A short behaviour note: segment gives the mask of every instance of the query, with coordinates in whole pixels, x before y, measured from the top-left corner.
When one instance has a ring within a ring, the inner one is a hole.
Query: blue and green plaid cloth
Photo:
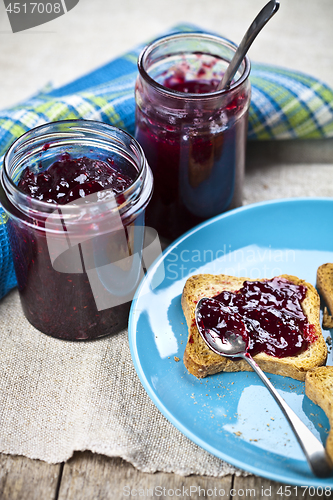
[[[130,133],[134,134],[134,112],[135,108],[134,87],[137,74],[137,58],[144,44],[114,60],[102,67],[60,88],[47,88],[22,103],[0,112],[0,166],[4,154],[13,141],[28,130],[47,122],[81,118],[101,121],[115,125],[126,130]],[[252,63],[251,76],[252,96],[249,117],[248,139],[253,140],[288,139],[311,139],[333,137],[333,90],[324,83],[308,75],[270,65]],[[6,228],[6,216],[0,205],[0,299],[12,288],[16,286],[16,282]],[[201,31],[197,27],[190,25],[180,25],[168,32]]]

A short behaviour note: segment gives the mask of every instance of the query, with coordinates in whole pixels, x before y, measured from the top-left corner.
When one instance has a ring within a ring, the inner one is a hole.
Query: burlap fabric
[[[164,418],[147,396],[137,376],[131,358],[126,331],[94,342],[68,342],[51,338],[39,332],[27,322],[21,310],[18,291],[14,290],[1,301],[1,339],[0,350],[1,368],[0,391],[0,450],[5,453],[19,454],[53,463],[67,460],[75,450],[89,450],[111,456],[121,456],[143,471],[152,472],[157,470],[170,471],[185,475],[191,473],[215,475],[222,475],[236,471],[233,467],[219,460],[192,443]]]

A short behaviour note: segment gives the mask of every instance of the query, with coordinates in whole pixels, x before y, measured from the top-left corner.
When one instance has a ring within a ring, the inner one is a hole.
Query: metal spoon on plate
[[[272,16],[276,13],[279,8],[279,0],[272,0],[265,5],[265,6],[259,13],[252,23],[244,36],[233,57],[221,81],[216,89],[217,91],[226,88],[231,84],[232,80],[255,38]]]
[[[312,472],[319,477],[329,477],[332,473],[332,464],[322,444],[286,403],[261,369],[248,352],[249,342],[249,337],[240,316],[236,316],[231,314],[230,309],[222,305],[218,300],[211,298],[201,298],[197,304],[195,312],[195,318],[197,327],[200,334],[204,341],[212,351],[221,356],[244,359],[258,375],[278,404],[291,427],[305,455]],[[212,328],[205,327],[202,311],[203,307],[208,308],[220,309],[220,317],[226,318],[225,327],[216,331]],[[228,321],[229,316],[232,316],[233,321]]]

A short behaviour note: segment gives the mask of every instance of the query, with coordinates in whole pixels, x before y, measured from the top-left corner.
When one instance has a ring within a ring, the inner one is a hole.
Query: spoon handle
[[[230,85],[237,70],[251,45],[258,34],[268,21],[277,11],[279,7],[279,0],[270,0],[259,13],[250,26],[245,34],[232,59],[223,77],[216,90],[222,90]]]
[[[332,465],[323,445],[313,434],[294,412],[280,395],[264,373],[258,365],[249,354],[245,354],[241,357],[247,361],[263,382],[277,402],[288,421],[306,457],[309,465],[314,474],[319,477],[329,477],[332,473]]]

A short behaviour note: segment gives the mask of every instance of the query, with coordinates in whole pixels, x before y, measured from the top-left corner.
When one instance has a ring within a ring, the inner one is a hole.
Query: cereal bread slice
[[[327,263],[320,266],[317,271],[317,287],[321,296],[325,302],[327,307],[324,308],[323,324],[323,328],[328,329],[333,328],[333,263]]]
[[[330,427],[330,431],[326,441],[326,450],[332,462],[333,462],[333,366],[324,366],[313,369],[307,372],[305,380],[305,393],[312,401],[323,409],[329,419]]]
[[[235,360],[218,355],[208,348],[198,332],[195,321],[195,308],[198,301],[204,297],[213,297],[226,290],[234,292],[240,289],[245,281],[258,281],[245,278],[241,278],[225,275],[200,274],[192,276],[187,280],[183,290],[181,301],[189,332],[187,343],[184,354],[184,363],[188,371],[196,377],[201,378],[220,372],[252,371],[247,362],[241,359]],[[315,288],[310,284],[294,276],[286,275],[281,275],[280,278],[284,278],[297,285],[303,285],[307,287],[306,295],[302,303],[302,308],[308,319],[309,324],[313,325],[316,338],[303,353],[296,356],[291,356],[283,358],[279,358],[262,353],[256,354],[254,358],[263,371],[290,377],[303,381],[307,371],[315,367],[325,364],[327,355],[327,349],[325,341],[322,335],[319,318],[320,302],[319,296]]]

